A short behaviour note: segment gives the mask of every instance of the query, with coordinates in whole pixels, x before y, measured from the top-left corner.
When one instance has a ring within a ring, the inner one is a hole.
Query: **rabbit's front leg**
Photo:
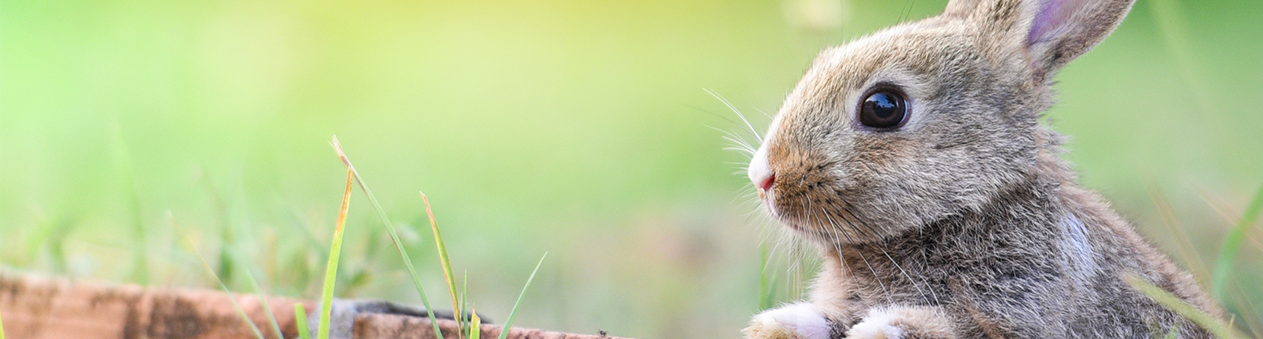
[[[750,326],[743,330],[746,338],[751,339],[829,339],[831,330],[829,323],[818,308],[808,303],[798,303],[766,311],[755,316],[752,320]]]
[[[901,339],[924,338],[957,338],[953,323],[943,311],[937,307],[920,306],[916,307],[893,306],[882,308],[873,308],[856,324],[846,331],[846,339]]]

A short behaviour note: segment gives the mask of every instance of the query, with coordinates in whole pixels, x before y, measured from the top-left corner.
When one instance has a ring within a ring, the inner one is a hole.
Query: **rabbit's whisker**
[[[859,255],[866,266],[873,275],[875,280],[881,288],[888,302],[894,304],[891,294],[879,277],[876,271],[863,253],[863,251],[855,251]],[[855,244],[854,240],[850,235],[848,231],[845,227],[840,227],[827,213],[823,213],[828,220],[830,226],[847,238],[849,243]],[[844,261],[843,254],[840,244],[836,240],[833,243],[839,259]],[[809,210],[810,208],[811,200],[808,196],[807,201]]]
[[[705,91],[720,101],[740,117],[740,118],[745,124],[749,131],[756,139],[760,144],[764,141],[762,138],[754,128],[747,118],[734,106],[727,100],[714,91],[705,88]]]

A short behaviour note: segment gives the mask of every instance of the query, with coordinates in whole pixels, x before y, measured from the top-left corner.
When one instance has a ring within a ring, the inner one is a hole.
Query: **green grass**
[[[207,274],[213,277],[223,292],[227,294],[231,303],[243,321],[252,331],[257,338],[261,339],[265,339],[262,333],[245,312],[236,299],[232,292],[215,271],[200,253],[193,245],[192,241],[189,241],[190,250],[193,251],[201,262]]]
[[[258,283],[250,267],[245,267],[246,278],[254,290],[264,308],[264,313],[268,320],[274,335],[279,339],[283,339],[284,337],[274,313],[273,312],[266,296],[266,293]],[[261,336],[260,339],[264,339]]]
[[[506,339],[514,321],[518,310],[526,293],[539,269],[547,255],[546,252],[541,258],[527,280],[520,294],[503,326],[500,334],[498,338],[501,339]]]
[[[1223,322],[1201,311],[1161,288],[1148,282],[1133,274],[1127,274],[1123,278],[1128,284],[1150,297],[1160,304],[1209,331],[1217,338],[1245,338],[1249,337],[1234,329],[1232,324]]]
[[[778,284],[778,279],[779,275],[769,270],[769,266],[771,260],[766,240],[760,246],[760,263],[758,309],[759,311],[770,309],[775,306],[776,300],[776,287]]]
[[[4,333],[3,326],[2,316],[0,316],[0,339],[4,339],[5,337]]]
[[[311,339],[309,331],[309,326],[307,320],[307,313],[302,303],[296,303],[294,306],[295,318],[295,322],[298,334],[300,339]]]
[[[481,333],[481,321],[477,314],[476,307],[471,306],[471,318],[470,322],[469,331],[467,337],[471,339],[480,339]]]
[[[344,226],[349,206],[350,199],[353,187],[354,172],[348,165],[346,186],[332,240],[326,267],[321,299],[320,315],[321,314],[317,335],[317,339],[328,339],[330,324],[331,310],[337,269],[341,250]]]
[[[449,258],[447,253],[446,246],[435,218],[427,196],[422,191],[420,194],[424,203],[426,211],[430,224],[443,273],[447,283],[451,297],[453,307],[459,329],[463,329],[465,316],[462,307],[462,303],[456,291],[454,276],[452,272]],[[460,330],[458,330],[458,339],[462,336]]]
[[[1245,239],[1246,233],[1258,218],[1263,207],[1263,186],[1260,186],[1242,216],[1225,239],[1220,249],[1212,281],[1212,294],[1220,300],[1225,300],[1225,286],[1231,279],[1232,270],[1239,254],[1242,243]]]
[[[741,220],[751,209],[732,200],[749,181],[731,173],[727,161],[743,161],[702,125],[725,125],[710,113],[728,110],[700,89],[711,88],[745,111],[773,114],[820,50],[908,18],[915,19],[941,11],[947,0],[917,1],[909,16],[902,1],[849,1],[848,21],[836,31],[802,33],[787,22],[786,1],[654,0],[629,7],[619,2],[521,1],[490,7],[474,2],[225,2],[210,7],[201,2],[109,1],[74,7],[47,1],[6,1],[0,22],[0,39],[11,52],[0,59],[0,134],[0,262],[27,272],[137,283],[140,251],[147,251],[152,285],[215,288],[195,259],[172,247],[164,215],[170,210],[196,233],[207,260],[216,267],[222,212],[203,187],[203,179],[215,182],[235,225],[233,240],[265,274],[258,279],[275,295],[318,297],[336,210],[327,197],[343,183],[323,141],[333,130],[344,140],[392,219],[427,285],[441,284],[416,191],[433,196],[455,272],[469,267],[472,281],[520,276],[532,256],[550,250],[550,270],[530,289],[550,298],[531,299],[518,321],[573,332],[599,327],[630,337],[705,337],[741,326],[758,306],[759,238]],[[1206,268],[1200,280],[1208,291],[1225,233],[1214,211],[1200,209],[1189,186],[1202,185],[1242,209],[1259,183],[1263,96],[1257,95],[1263,68],[1263,1],[1224,1],[1208,7],[1192,0],[1159,0],[1139,2],[1114,35],[1057,75],[1058,102],[1048,114],[1056,130],[1071,136],[1067,153],[1088,187],[1101,191],[1156,244],[1173,244],[1147,203],[1137,171],[1165,187]],[[336,282],[339,296],[384,296],[421,303],[383,233],[377,261],[361,249],[376,221],[365,203],[352,209]],[[1263,306],[1263,265],[1248,236],[1225,285],[1229,303],[1242,303],[1233,290],[1245,288],[1247,300]],[[659,244],[695,238],[712,244],[687,261],[663,255]],[[779,251],[767,269],[780,275],[771,289],[783,300],[794,281]],[[521,285],[470,283],[474,298],[513,295]],[[279,260],[250,252],[270,231],[279,241]],[[679,316],[700,309],[715,310],[680,333]],[[239,260],[235,272],[222,278],[234,291],[248,291]],[[137,238],[132,190],[138,194],[146,240]],[[479,311],[508,314],[509,304],[479,300]],[[313,248],[293,229],[290,214],[320,242]],[[116,139],[131,157],[110,157]],[[750,124],[763,129],[770,118],[754,113]],[[119,181],[126,172],[129,160],[135,187]],[[362,267],[377,275],[353,278]]]
[[[479,320],[476,314],[470,314],[470,320],[466,320],[466,314],[464,304],[468,302],[466,298],[467,285],[458,292],[456,286],[444,240],[427,196],[422,192],[421,195],[430,224],[443,273],[448,286],[458,327],[457,333],[459,338],[465,338],[466,332],[475,333],[480,326]],[[410,273],[430,319],[435,319],[431,306],[425,293],[415,269],[393,225],[380,205],[354,167],[335,136],[332,142],[337,153],[348,169],[348,195],[350,190],[350,181],[352,176],[368,197],[391,236],[404,262]],[[528,279],[512,309],[501,333],[501,339],[504,339],[512,325],[519,307],[526,292],[547,255],[545,252]],[[430,321],[437,336],[442,333],[436,321]],[[340,220],[346,216],[342,215]]]
[[[118,181],[127,193],[126,197],[128,213],[131,220],[132,236],[139,244],[145,244],[148,232],[142,217],[139,194],[135,182],[135,176],[130,153],[122,139],[120,127],[115,123],[110,125],[110,135],[114,153],[113,157],[117,171]],[[134,265],[130,279],[138,284],[149,285],[149,273],[147,246],[137,246],[134,256]]]
[[[380,218],[393,239],[421,297],[436,335],[443,333],[439,327],[418,276],[397,233],[385,213],[344,152],[335,136],[332,143],[338,155],[347,167],[347,179],[329,250],[322,287],[320,306],[320,318],[317,335],[317,339],[329,339],[332,302],[335,289],[349,204],[354,186],[357,182],[377,211]],[[466,298],[467,282],[458,295],[442,236],[427,197],[422,195],[431,224],[444,275],[448,282],[458,324],[458,337],[480,338],[481,321],[475,311],[470,311],[470,320],[464,320],[464,305],[470,301]],[[237,312],[259,339],[266,338],[237,302],[228,286],[224,283],[219,274],[203,257],[190,239],[188,243],[191,251],[196,254],[206,271],[229,297]],[[245,270],[248,281],[257,292],[264,306],[276,338],[284,337],[262,289],[251,271]],[[546,252],[532,272],[512,309],[501,333],[501,339],[506,337],[527,290],[547,255]],[[310,339],[303,304],[295,304],[295,320],[300,338]],[[220,251],[220,269],[232,272],[234,252],[226,244]]]
[[[396,248],[399,253],[426,310],[429,319],[435,319],[432,307],[424,290],[419,276],[403,243],[393,225],[390,221],[382,207],[358,173],[348,157],[343,150],[341,145],[336,136],[333,136],[332,144],[337,154],[348,170],[347,196],[344,198],[349,199],[351,180],[352,176],[370,201],[394,242]],[[442,333],[436,321],[431,321],[436,337]],[[345,207],[341,217],[345,218]],[[441,241],[436,238],[436,242]]]
[[[1232,273],[1242,251],[1241,247],[1263,208],[1263,187],[1260,187],[1250,200],[1243,214],[1234,222],[1218,251],[1214,269],[1209,278],[1211,296],[1225,307],[1236,306],[1244,321],[1243,322],[1254,335],[1260,335],[1260,323],[1263,319],[1258,319],[1258,310],[1251,304],[1245,291],[1228,287],[1234,280]],[[1235,327],[1238,318],[1234,314],[1226,323],[1199,310],[1176,297],[1133,274],[1129,274],[1123,277],[1127,283],[1169,309],[1210,331],[1218,338],[1250,338]],[[1177,218],[1162,191],[1150,188],[1150,195],[1163,222],[1176,240],[1177,250],[1189,267],[1194,276],[1206,278],[1206,271],[1189,238],[1183,227],[1179,227]]]

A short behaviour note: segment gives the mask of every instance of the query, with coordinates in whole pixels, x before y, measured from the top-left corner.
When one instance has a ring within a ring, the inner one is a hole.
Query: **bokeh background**
[[[6,271],[174,287],[214,287],[194,253],[201,252],[236,291],[253,292],[243,274],[253,273],[271,294],[315,298],[346,172],[328,142],[336,134],[408,243],[432,300],[447,299],[419,191],[431,198],[458,276],[468,276],[468,293],[481,312],[502,321],[539,257],[549,254],[525,299],[517,326],[650,338],[733,338],[759,306],[761,269],[775,277],[776,300],[795,299],[811,267],[758,211],[742,169],[747,156],[726,149],[725,130],[752,140],[738,116],[706,89],[731,101],[761,132],[818,50],[895,23],[938,14],[946,1],[808,0],[758,1],[696,0],[648,1],[235,1],[19,1],[0,2],[0,262]],[[1247,0],[1140,0],[1114,36],[1057,75],[1059,100],[1045,120],[1072,137],[1068,152],[1087,186],[1100,191],[1147,236],[1205,281],[1227,232],[1263,181],[1263,2]],[[351,204],[338,295],[418,302],[401,262],[368,202],[357,192]],[[1251,230],[1230,277],[1231,307],[1249,320],[1263,304],[1262,232]]]

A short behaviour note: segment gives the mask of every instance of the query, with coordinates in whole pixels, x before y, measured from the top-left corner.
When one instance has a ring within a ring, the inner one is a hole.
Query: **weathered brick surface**
[[[134,339],[157,338],[188,339],[257,339],[233,306],[229,294],[206,290],[149,288],[137,286],[87,282],[72,282],[63,279],[22,277],[0,274],[0,308],[6,337],[18,339],[56,339],[71,338],[94,339]],[[397,338],[435,338],[428,319],[396,315],[374,314],[361,314],[356,318],[355,339]],[[277,297],[269,297],[267,306],[271,309],[286,338],[295,338],[294,305],[301,302],[309,310],[316,309],[315,302]],[[266,338],[275,338],[265,312],[266,308],[256,295],[232,295]],[[528,329],[512,328],[509,339],[596,339],[613,337],[569,334]],[[447,338],[455,338],[456,322],[440,319],[440,326]],[[483,329],[482,338],[497,338],[501,327],[487,325]]]
[[[388,338],[409,339],[435,339],[431,324],[429,319],[396,315],[380,314],[362,314],[357,317],[354,331],[356,339],[384,339]],[[510,331],[508,338],[515,339],[627,339],[615,337],[595,335],[587,335],[551,332],[534,329],[523,329],[514,327]],[[440,328],[446,339],[457,338],[456,333],[457,324],[453,321],[447,320],[440,320]],[[502,327],[494,325],[483,325],[480,338],[498,338]]]

